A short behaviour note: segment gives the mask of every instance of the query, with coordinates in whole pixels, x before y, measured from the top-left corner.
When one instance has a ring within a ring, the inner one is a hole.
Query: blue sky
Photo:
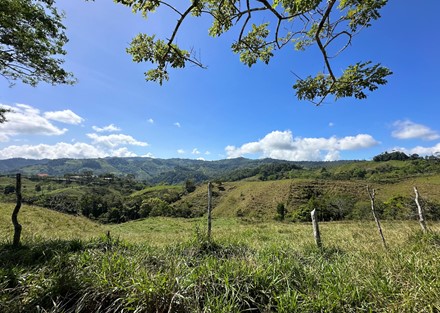
[[[66,12],[65,23],[69,40],[65,68],[74,73],[79,82],[73,86],[55,86],[41,84],[34,88],[20,83],[10,88],[7,81],[0,77],[0,104],[14,110],[6,116],[10,121],[0,125],[0,160],[15,157],[36,158],[130,156],[148,156],[160,158],[188,158],[214,160],[241,156],[251,158],[268,157],[291,160],[369,159],[384,151],[398,150],[423,155],[440,152],[439,100],[440,78],[440,46],[438,40],[440,1],[426,0],[416,3],[408,0],[392,1],[382,10],[382,18],[358,35],[350,48],[334,61],[335,70],[340,72],[344,64],[365,60],[382,63],[394,72],[387,85],[370,94],[367,100],[346,99],[335,102],[330,98],[320,107],[296,99],[292,87],[296,79],[292,72],[304,76],[322,70],[322,60],[315,47],[300,53],[289,46],[278,52],[268,65],[258,63],[250,69],[239,62],[239,57],[230,51],[233,33],[213,39],[207,35],[208,21],[191,19],[184,26],[177,40],[183,47],[196,49],[208,70],[193,67],[171,72],[171,78],[161,86],[144,80],[144,72],[149,69],[149,64],[134,64],[125,50],[132,38],[139,32],[156,33],[161,37],[168,37],[175,17],[161,14],[151,15],[147,20],[132,14],[130,10],[109,0],[83,1],[61,0],[56,4]]]

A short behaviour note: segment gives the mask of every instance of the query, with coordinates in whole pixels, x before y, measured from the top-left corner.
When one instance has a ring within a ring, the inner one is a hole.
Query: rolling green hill
[[[96,175],[112,174],[118,176],[125,176],[129,175],[133,176],[140,181],[144,181],[154,184],[160,183],[177,184],[185,182],[188,179],[198,182],[221,177],[226,177],[232,172],[243,169],[250,170],[266,164],[282,164],[294,166],[295,162],[284,161],[268,159],[254,160],[242,158],[214,161],[206,161],[186,159],[159,159],[138,157],[126,158],[108,157],[110,158],[88,159],[66,159],[44,160],[30,160],[20,159],[0,160],[0,174],[12,174],[19,172],[26,176],[42,174],[47,174],[50,176],[62,177],[67,174],[77,175],[83,173],[92,173]]]
[[[148,163],[157,165],[152,172],[157,174],[153,180],[169,180],[171,184],[161,184],[141,183],[129,175],[121,177],[108,173],[98,177],[90,173],[60,177],[25,177],[23,183],[23,195],[25,204],[33,204],[72,214],[80,214],[105,223],[119,223],[146,217],[158,216],[181,217],[199,217],[206,212],[207,198],[206,183],[208,179],[214,182],[214,216],[247,218],[264,220],[277,218],[276,207],[283,204],[287,211],[287,219],[291,221],[309,221],[309,212],[317,208],[320,220],[371,219],[370,202],[366,188],[367,184],[376,189],[377,199],[377,210],[383,219],[416,219],[413,185],[419,188],[428,219],[440,219],[440,163],[438,159],[414,159],[402,161],[392,160],[384,162],[362,161],[327,162],[312,162],[298,163],[270,160],[255,160],[239,159],[210,162],[177,159],[169,160],[142,158],[108,158],[110,159],[82,160],[63,159],[50,161],[45,165],[30,165],[23,168],[24,172],[35,167],[48,166],[59,171],[73,164],[107,171],[109,167],[118,165],[120,170],[135,170],[139,165],[149,169]],[[14,177],[0,177],[1,201],[14,202]]]
[[[219,217],[248,217],[266,220],[276,217],[276,208],[278,203],[284,203],[288,212],[288,218],[295,220],[302,220],[298,214],[304,214],[304,220],[308,220],[309,212],[315,207],[320,211],[333,210],[329,217],[321,216],[325,220],[339,219],[337,213],[344,214],[345,218],[354,219],[371,218],[370,209],[370,200],[366,188],[367,184],[376,189],[376,202],[383,217],[390,219],[415,219],[415,207],[413,186],[417,186],[428,212],[436,216],[437,220],[440,216],[440,175],[406,178],[393,183],[385,182],[370,182],[363,180],[334,180],[312,179],[296,179],[272,181],[245,181],[214,184],[213,201],[213,215]],[[190,206],[193,211],[202,212],[206,211],[207,199],[207,185],[202,185],[194,192],[184,196],[173,205],[178,206]],[[387,210],[392,210],[393,206],[398,207],[402,212],[393,217]],[[391,202],[397,198],[400,202]]]

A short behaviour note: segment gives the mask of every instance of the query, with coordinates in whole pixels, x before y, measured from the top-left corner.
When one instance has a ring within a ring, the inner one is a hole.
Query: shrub
[[[311,220],[311,216],[310,214],[311,210],[310,210],[308,205],[302,205],[292,211],[291,216],[292,221],[297,222],[310,222]]]
[[[284,221],[286,212],[286,207],[285,209],[284,203],[278,203],[277,208],[277,212],[278,216],[277,217],[280,221]]]
[[[6,195],[8,194],[15,193],[15,186],[13,185],[8,185],[4,187],[4,194]]]
[[[416,216],[416,206],[414,200],[408,197],[396,196],[391,198],[383,203],[383,219],[393,219],[397,220],[414,219]]]
[[[145,200],[144,200],[141,205],[139,213],[141,217],[154,216],[173,216],[169,213],[171,213],[171,206],[165,201],[161,199],[157,198],[150,198]]]

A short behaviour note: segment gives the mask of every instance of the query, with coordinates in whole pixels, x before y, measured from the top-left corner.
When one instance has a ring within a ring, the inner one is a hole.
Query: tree
[[[185,182],[185,189],[187,193],[190,193],[196,190],[196,186],[193,180],[187,179]]]
[[[284,221],[285,217],[286,211],[284,204],[285,203],[278,203],[277,206],[277,210],[278,218],[280,221]]]
[[[65,55],[64,46],[68,40],[64,32],[65,28],[62,22],[63,14],[54,7],[55,0],[0,0],[0,75],[6,79],[11,86],[18,80],[35,87],[40,81],[55,84],[73,84],[75,81],[72,74],[66,71],[61,67],[65,60],[58,57]],[[5,114],[8,110],[0,107],[0,124],[5,121]]]
[[[380,154],[373,157],[373,161],[378,162],[384,161],[397,160],[401,161],[408,160],[410,157],[403,152],[399,151],[394,151],[389,153],[385,151],[385,152]]]
[[[339,77],[331,65],[331,59],[337,56],[351,44],[354,37],[364,28],[371,26],[371,21],[380,18],[380,10],[388,0],[274,0],[195,0],[186,5],[176,4],[169,0],[113,0],[116,2],[132,8],[134,13],[140,12],[145,17],[160,7],[167,8],[177,15],[178,19],[168,40],[157,39],[155,35],[139,34],[133,39],[127,52],[131,54],[134,62],[152,62],[156,67],[146,72],[146,80],[162,83],[169,78],[168,68],[182,68],[189,64],[204,67],[194,52],[180,48],[176,42],[176,37],[180,30],[182,23],[190,17],[211,16],[213,21],[208,33],[213,37],[217,37],[230,30],[237,28],[237,36],[231,47],[232,51],[240,55],[240,60],[249,67],[260,61],[267,64],[274,55],[274,52],[288,45],[294,45],[295,49],[302,51],[316,44],[322,56],[324,71],[313,76],[298,79],[293,87],[299,100],[308,100],[319,106],[331,94],[337,99],[345,97],[354,97],[361,100],[367,97],[366,91],[372,91],[387,83],[386,77],[393,73],[389,69],[378,64],[374,64],[370,61],[364,61],[349,65]],[[342,43],[341,47],[336,45]]]
[[[156,216],[172,216],[171,208],[169,204],[161,199],[156,197],[152,198],[149,198],[143,201],[141,205],[139,213],[141,217]]]

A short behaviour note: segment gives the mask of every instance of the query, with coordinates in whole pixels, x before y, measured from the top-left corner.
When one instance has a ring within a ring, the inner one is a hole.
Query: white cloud
[[[53,111],[45,112],[43,117],[49,120],[52,120],[68,124],[76,125],[81,124],[84,120],[84,119],[73,112],[74,111],[69,110],[65,110],[61,111]]]
[[[333,127],[334,125],[334,123],[333,122],[329,122],[329,127]]]
[[[431,155],[436,155],[440,153],[440,143],[439,143],[431,147],[428,147],[418,146],[411,148],[407,148],[397,147],[391,150],[396,151],[401,151],[407,154],[408,155],[417,154],[422,156]]]
[[[103,136],[101,136],[95,133],[90,133],[86,135],[91,139],[94,144],[97,144],[112,148],[123,145],[148,146],[148,143],[135,140],[132,136],[128,135],[120,134],[114,134]]]
[[[105,126],[101,128],[96,126],[92,126],[92,129],[96,131],[97,132],[112,132],[119,131],[122,129],[112,124]]]
[[[195,160],[203,161],[207,161],[202,157],[200,157]]]
[[[372,147],[379,143],[371,136],[366,134],[361,134],[354,136],[349,136],[341,138],[332,137],[328,138],[306,138],[296,137],[294,138],[291,131],[273,131],[258,141],[244,144],[240,147],[228,146],[225,148],[228,158],[233,158],[243,156],[247,154],[259,154],[263,157],[267,157],[271,158],[297,161],[306,160],[337,160],[340,156],[340,151],[349,150],[354,150]]]
[[[124,147],[114,150],[109,150],[110,156],[115,157],[133,157],[137,156],[135,153],[128,151],[129,150],[125,147]]]
[[[50,159],[65,158],[89,158],[118,157],[133,157],[138,155],[130,151],[125,146],[118,149],[107,149],[104,147],[98,147],[94,145],[79,142],[75,143],[67,143],[61,142],[53,145],[44,144],[32,145],[20,145],[22,146],[12,145],[0,150],[0,159],[6,159],[19,157],[33,159],[42,159],[46,158]]]
[[[151,118],[149,118],[148,121],[148,123],[153,124],[154,124],[154,120]]]
[[[201,154],[200,153],[200,151],[196,148],[195,147],[192,151],[192,154],[197,155]]]
[[[409,120],[403,121],[399,120],[395,122],[394,121],[393,125],[396,129],[392,132],[392,136],[399,139],[412,139],[417,138],[425,140],[435,140],[440,138],[440,135],[435,131],[426,126],[421,124],[417,124]]]
[[[0,124],[0,141],[8,141],[12,136],[25,135],[40,135],[55,136],[64,134],[68,130],[65,128],[61,129],[52,124],[49,120],[41,115],[39,110],[28,105],[18,104],[14,106],[1,105],[3,107],[12,111],[5,114],[8,121],[5,123]]]
[[[206,151],[205,154],[206,155],[210,155],[212,153],[210,151]]]
[[[185,154],[185,150],[181,149],[178,149],[177,152],[179,154]]]
[[[336,150],[332,150],[328,152],[324,158],[324,161],[335,161],[339,160],[340,156],[340,152]]]
[[[181,124],[179,122],[175,122],[173,125],[179,128],[181,127]]]
[[[142,155],[142,157],[155,158],[153,154],[152,153],[148,153],[144,155]]]
[[[336,145],[336,149],[339,150],[355,150],[367,148],[377,145],[378,143],[371,135],[365,134],[359,134],[355,136],[349,136],[339,139]]]
[[[75,143],[73,144],[61,142],[54,145],[41,144],[35,145],[23,145],[19,146],[13,145],[0,150],[0,155],[2,159],[5,159],[18,157],[34,159],[38,159],[47,158],[51,159],[62,158],[92,158],[109,156],[110,154],[92,145],[84,143]]]

